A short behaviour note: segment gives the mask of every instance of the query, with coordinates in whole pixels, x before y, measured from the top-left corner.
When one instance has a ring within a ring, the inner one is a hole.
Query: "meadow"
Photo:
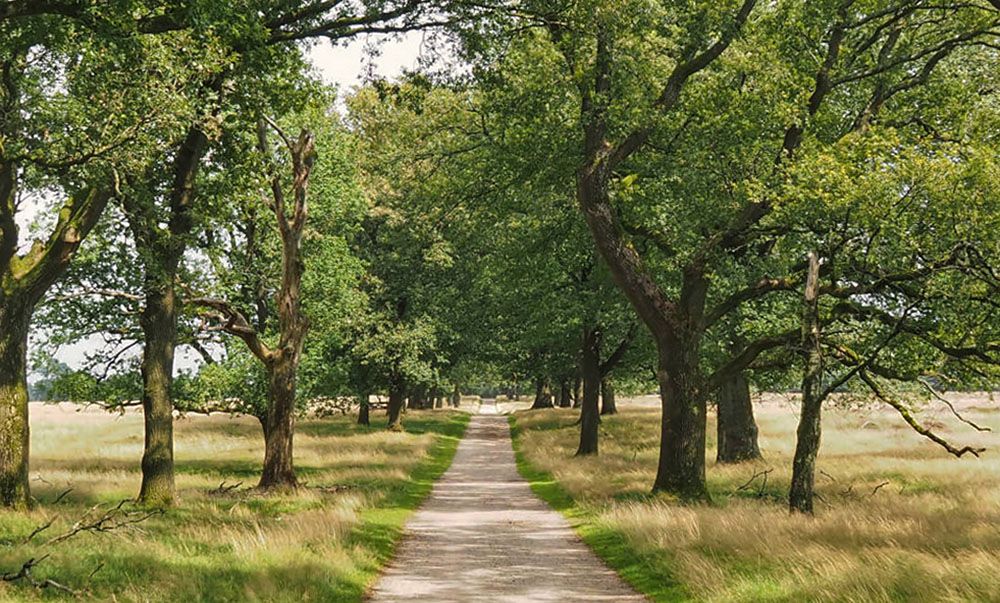
[[[36,581],[53,580],[88,599],[124,601],[358,601],[393,551],[406,518],[430,490],[433,481],[448,467],[469,415],[456,411],[408,411],[404,434],[384,430],[382,414],[373,415],[373,428],[357,426],[352,416],[299,421],[296,436],[296,468],[303,487],[296,493],[263,495],[253,491],[261,467],[262,439],[256,419],[220,415],[183,417],[176,421],[176,445],[178,505],[160,514],[127,503],[109,524],[137,522],[104,532],[83,531],[61,542],[49,542],[86,517],[90,523],[123,502],[134,499],[139,487],[143,432],[141,414],[131,412],[120,416],[68,405],[32,405],[32,494],[37,503],[30,513],[0,511],[0,570],[15,574],[28,559],[45,557],[31,572]],[[56,587],[36,588],[22,580],[0,583],[0,601],[73,598]],[[52,519],[52,525],[31,536]]]
[[[650,495],[658,453],[659,409],[623,403],[620,415],[603,417],[599,457],[572,458],[578,442],[577,413],[570,410],[520,411],[511,417],[520,467],[537,493],[566,514],[586,541],[636,587],[658,601],[950,601],[1000,601],[1000,436],[1000,413],[991,399],[983,397],[958,401],[964,416],[995,432],[979,432],[957,421],[943,405],[932,405],[920,413],[921,421],[954,441],[989,448],[982,456],[957,459],[909,429],[893,411],[873,406],[825,409],[822,446],[817,463],[817,508],[815,517],[789,514],[787,504],[797,414],[795,398],[770,396],[756,407],[763,461],[733,465],[715,465],[714,419],[710,416],[707,476],[713,503],[681,507],[667,497]]]

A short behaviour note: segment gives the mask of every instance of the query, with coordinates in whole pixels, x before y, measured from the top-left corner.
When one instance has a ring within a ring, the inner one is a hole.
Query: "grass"
[[[76,412],[66,407],[32,407],[32,487],[39,504],[29,513],[0,512],[0,570],[15,571],[29,558],[50,554],[33,572],[38,579],[50,578],[86,593],[95,600],[138,601],[359,601],[393,553],[406,519],[430,491],[433,481],[447,470],[469,418],[466,413],[447,411],[408,412],[406,434],[356,426],[351,417],[301,421],[296,435],[296,468],[306,486],[297,493],[262,495],[242,489],[224,495],[211,493],[221,482],[255,484],[262,455],[262,440],[256,420],[216,416],[183,418],[176,423],[177,480],[179,505],[128,530],[104,534],[81,534],[63,543],[45,546],[44,537],[59,534],[96,504],[113,504],[136,495],[140,479],[138,463],[142,448],[142,419],[136,413],[118,417],[96,412]],[[0,601],[26,601],[66,598],[58,593],[20,583],[0,583]],[[22,542],[34,528],[55,517],[54,525],[26,545]],[[56,504],[54,499],[69,487],[74,489]]]
[[[601,430],[601,455],[595,458],[572,458],[579,438],[572,410],[518,412],[512,419],[519,466],[537,494],[568,516],[584,540],[635,587],[657,601],[1000,601],[1000,438],[994,433],[979,433],[953,420],[946,411],[923,412],[922,420],[954,441],[989,447],[983,458],[955,459],[910,430],[895,416],[880,409],[826,410],[817,489],[822,499],[813,518],[789,515],[785,507],[797,416],[789,400],[771,400],[757,407],[764,461],[731,466],[714,465],[714,424],[710,424],[708,477],[713,504],[684,506],[671,499],[648,493],[657,467],[659,410],[624,406],[620,415],[605,418]],[[962,414],[980,423],[1000,429],[1000,412],[990,404],[970,405]],[[754,475],[771,468],[765,485],[761,476],[741,490]]]

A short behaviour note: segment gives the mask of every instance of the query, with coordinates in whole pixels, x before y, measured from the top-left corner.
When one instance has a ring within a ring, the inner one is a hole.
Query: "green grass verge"
[[[597,508],[577,502],[558,482],[550,473],[537,469],[528,462],[523,452],[523,430],[517,423],[516,416],[512,414],[508,419],[510,425],[518,471],[529,483],[534,493],[566,517],[579,537],[610,567],[637,590],[655,601],[668,602],[688,601],[692,600],[683,587],[669,571],[660,557],[640,552],[632,548],[623,534],[600,522]]]
[[[431,492],[434,484],[449,468],[470,420],[470,414],[456,413],[451,415],[439,425],[428,425],[426,420],[417,425],[408,425],[407,430],[412,433],[432,432],[437,434],[437,441],[427,458],[414,471],[407,482],[388,491],[378,507],[363,509],[360,514],[363,521],[353,530],[348,543],[366,549],[371,555],[371,563],[359,564],[349,579],[339,583],[334,593],[337,601],[360,601],[372,586],[384,567],[393,557],[402,535],[405,523]]]

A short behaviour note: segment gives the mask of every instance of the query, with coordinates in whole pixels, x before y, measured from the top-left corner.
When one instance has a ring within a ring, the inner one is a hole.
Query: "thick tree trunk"
[[[266,417],[264,466],[259,484],[260,489],[287,488],[294,488],[298,486],[293,465],[293,443],[295,416],[296,379],[297,365],[288,357],[277,357],[269,370],[269,405]]]
[[[392,431],[403,431],[402,418],[403,409],[406,399],[406,388],[401,379],[390,386],[389,397],[387,409],[388,420],[387,425],[388,429]]]
[[[548,383],[544,378],[536,378],[536,389],[535,398],[530,410],[553,408],[552,395]]]
[[[704,500],[709,498],[705,482],[705,459],[706,405],[704,400],[699,398],[702,390],[697,369],[679,359],[675,349],[661,350],[658,373],[662,410],[660,452],[657,473],[652,491],[672,493],[685,500]]]
[[[597,328],[589,328],[584,331],[582,349],[581,372],[583,387],[581,418],[580,442],[576,455],[596,455],[598,451],[599,426],[600,422],[599,401],[601,384],[600,355],[601,331]]]
[[[451,405],[455,408],[459,408],[461,403],[461,391],[459,386],[455,384],[451,397]]]
[[[802,329],[802,346],[804,361],[802,388],[802,403],[793,467],[792,480],[789,495],[789,506],[791,511],[811,514],[813,510],[813,500],[815,465],[821,438],[821,414],[823,398],[822,387],[822,372],[821,335],[818,311],[819,263],[816,255],[811,253],[809,257],[809,268],[805,290]]]
[[[171,393],[176,337],[177,308],[173,286],[168,286],[163,290],[152,290],[147,292],[141,322],[144,339],[144,350],[141,370],[143,382],[142,402],[145,428],[144,449],[141,463],[142,477],[139,498],[143,503],[154,505],[171,505],[175,496],[173,439],[173,407]]]
[[[14,298],[4,297],[0,294],[0,504],[8,508],[27,509],[30,502],[29,473],[29,450],[28,391],[26,379],[26,355],[28,331],[32,310]]]
[[[717,463],[735,463],[762,458],[758,445],[758,430],[754,417],[749,385],[743,373],[736,373],[721,386],[717,394]]]
[[[359,410],[357,424],[365,426],[370,426],[370,413],[369,396],[368,392],[362,392],[358,394]]]
[[[617,414],[616,399],[613,385],[610,379],[605,378],[601,383],[601,415],[610,415]]]

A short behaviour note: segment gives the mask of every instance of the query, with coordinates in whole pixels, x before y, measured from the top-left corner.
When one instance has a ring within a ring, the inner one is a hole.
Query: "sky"
[[[420,32],[410,32],[399,36],[367,36],[353,40],[348,44],[333,45],[325,41],[312,47],[308,53],[318,75],[325,83],[337,86],[341,96],[350,92],[353,87],[363,84],[368,76],[392,79],[402,74],[404,70],[416,68],[423,49],[424,34]],[[101,338],[96,336],[72,346],[63,346],[55,356],[73,368],[80,368],[87,353],[102,345]],[[198,362],[197,354],[182,348],[178,350],[175,366],[177,371],[193,368]],[[18,214],[21,232],[26,232],[34,213],[29,209]],[[373,46],[379,50],[373,59],[368,52]]]

